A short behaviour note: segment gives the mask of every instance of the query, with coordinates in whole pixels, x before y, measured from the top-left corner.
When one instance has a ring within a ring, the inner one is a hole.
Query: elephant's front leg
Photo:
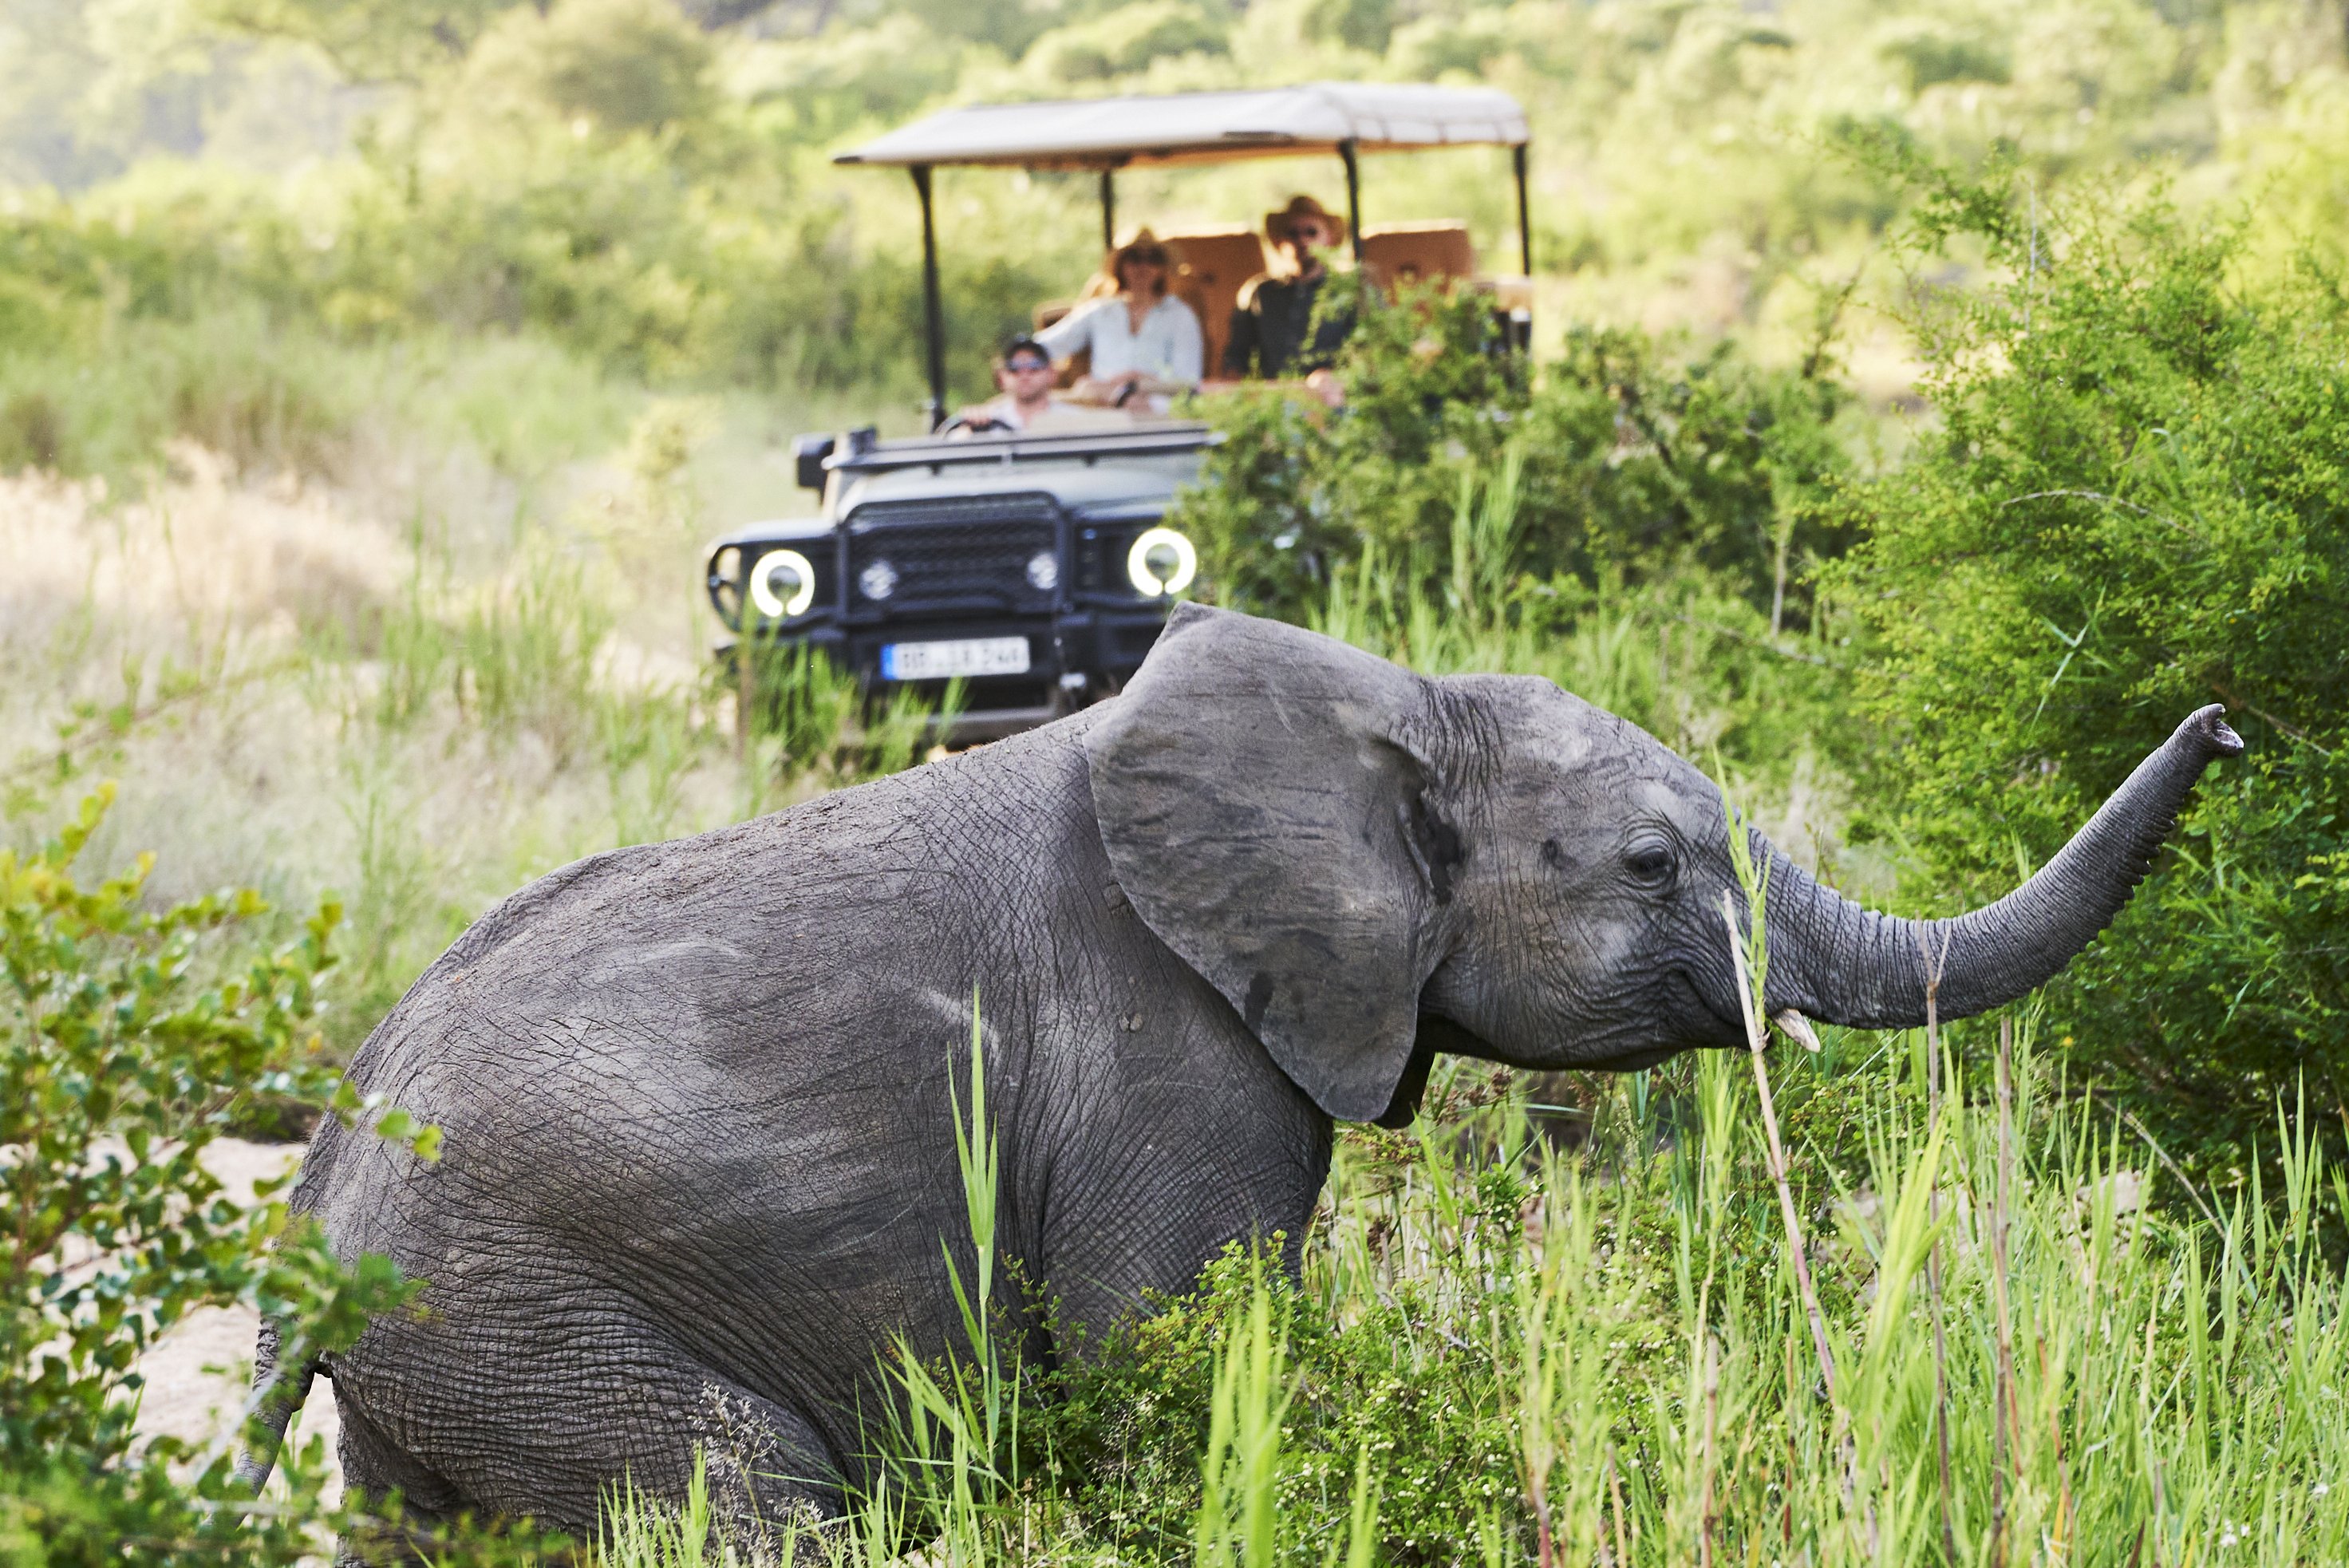
[[[1217,999],[1186,1018],[1168,1019],[1163,1037],[1153,1041],[1147,1016],[1121,1041],[1119,1082],[1089,1098],[1098,1112],[1065,1117],[1068,1135],[1054,1154],[1043,1195],[1042,1281],[1058,1305],[1056,1356],[1085,1354],[1124,1319],[1191,1289],[1203,1268],[1227,1246],[1280,1238],[1285,1264],[1293,1271],[1331,1159],[1332,1123],[1272,1062]]]

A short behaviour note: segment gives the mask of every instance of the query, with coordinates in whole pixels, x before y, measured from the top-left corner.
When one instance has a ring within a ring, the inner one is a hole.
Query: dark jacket
[[[1222,356],[1221,372],[1226,378],[1299,376],[1330,365],[1355,323],[1351,311],[1333,313],[1312,330],[1313,310],[1321,287],[1330,275],[1326,271],[1308,281],[1261,275],[1244,285],[1230,320]]]

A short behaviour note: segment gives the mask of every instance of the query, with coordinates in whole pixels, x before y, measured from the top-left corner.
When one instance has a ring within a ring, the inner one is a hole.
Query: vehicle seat
[[[1475,251],[1465,224],[1455,220],[1392,224],[1365,228],[1363,238],[1363,260],[1375,282],[1385,287],[1435,283],[1448,289],[1455,284],[1472,280],[1476,276]]]
[[[1194,310],[1202,324],[1205,373],[1211,379],[1218,375],[1230,316],[1241,288],[1248,280],[1268,269],[1264,245],[1252,228],[1225,228],[1168,234],[1161,237],[1174,266],[1170,289]]]
[[[1032,331],[1039,333],[1066,317],[1082,300],[1050,300],[1037,306],[1031,315]],[[1090,352],[1088,348],[1079,350],[1058,368],[1054,378],[1056,389],[1066,390],[1090,372]]]

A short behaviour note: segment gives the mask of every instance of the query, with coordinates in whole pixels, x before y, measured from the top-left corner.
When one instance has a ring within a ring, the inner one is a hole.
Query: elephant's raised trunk
[[[2240,754],[2244,745],[2213,704],[2192,714],[2142,763],[2061,851],[2023,886],[1997,902],[1952,919],[1919,921],[1889,917],[1861,908],[1822,886],[1773,848],[1767,914],[1771,959],[1766,987],[1771,1009],[1792,1008],[1829,1023],[1871,1028],[1916,1027],[1925,1023],[1926,963],[1920,950],[1947,956],[1936,1000],[1943,1018],[1972,1015],[2019,997],[2045,981],[2111,921],[2146,874],[2192,786],[2210,760]]]

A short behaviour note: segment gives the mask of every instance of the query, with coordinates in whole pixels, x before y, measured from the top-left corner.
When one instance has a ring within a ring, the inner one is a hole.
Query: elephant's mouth
[[[1650,985],[1626,998],[1615,1023],[1595,1037],[1586,1034],[1555,1064],[1578,1071],[1625,1072],[1644,1070],[1690,1049],[1739,1044],[1744,1040],[1743,1020],[1725,1016],[1707,1000],[1704,990],[1687,971],[1676,968],[1661,971]]]
[[[1718,1026],[1733,1044],[1743,1043],[1745,1028],[1743,1017],[1725,1013],[1712,1002],[1705,990],[1685,968],[1676,967],[1671,971],[1671,977],[1692,1005],[1688,1015],[1703,1017]],[[1719,1044],[1721,1041],[1709,1039],[1692,1044]]]

